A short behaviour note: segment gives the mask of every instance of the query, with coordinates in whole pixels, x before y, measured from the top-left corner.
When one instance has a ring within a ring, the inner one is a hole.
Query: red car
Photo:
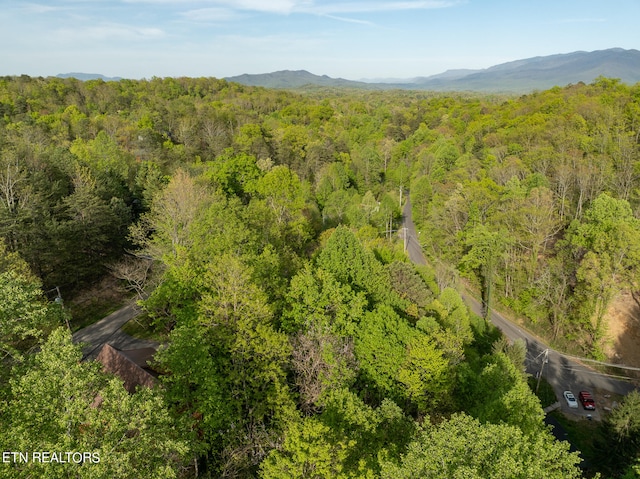
[[[584,409],[587,410],[595,410],[595,402],[592,396],[589,392],[585,391],[581,391],[578,396],[580,401],[582,404]]]

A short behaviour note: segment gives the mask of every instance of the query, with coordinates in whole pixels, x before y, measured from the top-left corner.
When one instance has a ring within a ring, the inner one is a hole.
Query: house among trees
[[[127,350],[119,350],[109,344],[105,344],[101,349],[96,359],[102,364],[105,371],[114,374],[123,380],[125,389],[130,393],[134,393],[137,386],[143,386],[151,388],[155,385],[157,380],[151,371],[147,364],[156,352],[154,348],[146,348]]]

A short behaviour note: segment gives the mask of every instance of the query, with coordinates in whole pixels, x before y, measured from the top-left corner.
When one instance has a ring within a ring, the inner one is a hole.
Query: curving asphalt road
[[[73,338],[73,343],[83,343],[83,360],[90,359],[95,359],[103,345],[107,343],[120,350],[135,349],[149,347],[157,348],[159,343],[152,341],[135,338],[121,331],[121,327],[130,320],[142,313],[136,305],[128,305],[116,311],[97,322],[74,333]]]
[[[637,388],[631,381],[622,380],[602,374],[569,357],[551,349],[534,335],[508,320],[498,312],[492,309],[490,313],[490,321],[501,330],[505,336],[511,340],[522,339],[527,343],[527,372],[535,376],[542,370],[542,375],[553,388],[560,401],[563,412],[583,416],[591,415],[595,419],[599,419],[599,409],[592,411],[586,411],[581,408],[577,409],[569,409],[562,396],[563,391],[568,390],[574,391],[576,398],[580,390],[600,391],[604,394],[609,393],[624,395]],[[403,210],[403,235],[410,259],[417,264],[427,264],[425,260],[415,227],[411,218],[411,206],[408,198]],[[479,301],[465,290],[461,295],[463,300],[475,314],[482,316],[482,307]],[[543,365],[545,353],[548,349],[548,355],[547,362]]]

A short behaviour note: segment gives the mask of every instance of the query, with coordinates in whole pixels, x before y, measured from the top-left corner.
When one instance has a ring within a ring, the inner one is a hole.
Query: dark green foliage
[[[367,313],[355,336],[355,351],[361,371],[361,386],[368,400],[377,402],[388,396],[395,400],[403,396],[400,385],[396,380],[400,368],[405,358],[405,351],[411,339],[415,333],[405,321],[387,305],[383,305]]]
[[[522,373],[504,353],[498,353],[485,358],[477,365],[473,366],[466,364],[461,368],[461,374],[457,398],[468,413],[484,422],[496,424],[504,423],[519,427],[526,435],[544,429],[542,421],[544,415],[538,399],[530,390]]]
[[[415,271],[414,267],[407,263],[399,262],[394,262],[387,266],[390,277],[391,286],[401,298],[407,302],[407,310],[411,308],[411,312],[415,311],[414,316],[417,318],[423,316],[426,309],[433,297],[432,293],[429,289],[420,275]]]
[[[225,155],[221,155],[210,163],[206,176],[210,177],[215,186],[219,188],[227,194],[241,198],[247,198],[249,193],[253,192],[255,188],[255,182],[260,176],[260,171],[257,165],[254,157],[245,154],[233,155],[233,150],[227,150]]]
[[[340,283],[349,285],[357,292],[363,291],[371,301],[382,301],[390,299],[390,286],[389,273],[374,257],[369,251],[365,250],[354,234],[347,227],[339,226],[333,233],[316,259],[318,267],[329,271]]]
[[[605,423],[601,425],[593,445],[593,451],[588,451],[593,454],[593,462],[599,465],[598,469],[612,477],[636,478],[639,472],[640,462],[640,428],[638,422],[640,407],[640,395],[637,391],[633,391],[623,398],[620,404],[613,410]]]
[[[527,379],[530,389],[535,392],[540,401],[542,407],[545,408],[557,402],[558,399],[552,386],[543,378],[541,378],[539,384],[537,379],[530,375]]]

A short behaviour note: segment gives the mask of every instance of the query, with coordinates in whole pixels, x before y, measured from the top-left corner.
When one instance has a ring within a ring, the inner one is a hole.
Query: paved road
[[[73,338],[73,343],[84,343],[83,352],[83,360],[89,358],[95,358],[102,347],[107,342],[118,349],[122,350],[133,349],[148,347],[157,347],[159,343],[151,341],[134,338],[121,331],[121,327],[130,320],[140,314],[140,309],[134,305],[129,305],[124,307],[93,324],[74,333]]]
[[[499,328],[509,340],[523,339],[527,346],[527,372],[535,376],[542,370],[542,375],[551,385],[562,404],[563,411],[571,414],[583,416],[590,414],[596,419],[600,416],[597,408],[595,412],[585,411],[581,408],[570,410],[564,401],[562,395],[563,390],[572,390],[576,396],[580,390],[600,390],[622,395],[626,394],[636,388],[633,383],[604,375],[560,353],[549,348],[541,340],[519,326],[512,323],[498,312],[492,309],[490,313],[491,322]],[[412,261],[418,264],[426,264],[414,225],[411,218],[411,207],[408,199],[402,214],[406,237],[407,251]],[[482,316],[482,308],[480,302],[467,291],[463,291],[462,297],[465,302],[475,314]],[[544,353],[548,349],[548,362],[543,365]]]

